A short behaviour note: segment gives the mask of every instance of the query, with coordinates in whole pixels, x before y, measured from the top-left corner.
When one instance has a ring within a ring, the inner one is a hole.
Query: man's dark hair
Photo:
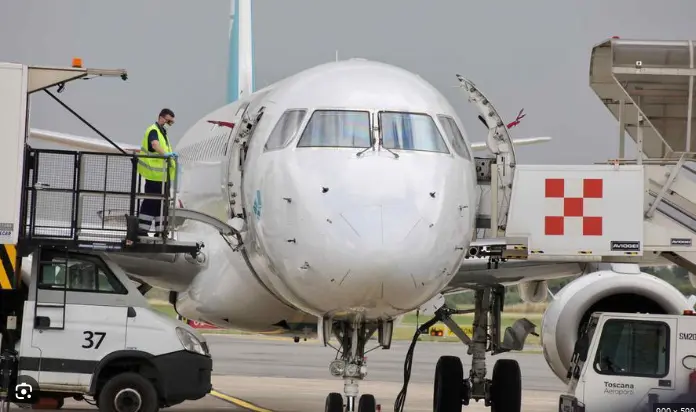
[[[167,108],[165,108],[160,111],[159,117],[165,117],[168,115],[172,117],[175,117],[173,111]]]

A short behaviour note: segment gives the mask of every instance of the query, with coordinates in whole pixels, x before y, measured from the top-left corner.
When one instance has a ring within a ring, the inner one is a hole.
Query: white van
[[[139,404],[141,412],[153,412],[161,408],[204,397],[211,389],[212,360],[205,339],[194,329],[152,308],[123,270],[102,253],[70,253],[54,248],[40,248],[32,257],[28,298],[24,303],[21,325],[21,337],[15,348],[19,352],[17,372],[19,384],[34,381],[38,384],[39,396],[60,399],[72,396],[79,400],[85,395],[92,396],[102,411],[116,411],[116,405]]]

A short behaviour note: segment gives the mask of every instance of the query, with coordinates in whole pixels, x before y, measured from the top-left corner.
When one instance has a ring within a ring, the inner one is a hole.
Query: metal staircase
[[[592,51],[589,83],[597,95],[619,122],[619,159],[608,163],[643,165],[645,177],[644,253],[658,254],[670,261],[696,273],[696,163],[696,134],[693,127],[694,111],[694,89],[696,41],[664,41],[628,40],[613,38],[595,46]],[[634,140],[637,152],[635,160],[626,160],[626,134]]]

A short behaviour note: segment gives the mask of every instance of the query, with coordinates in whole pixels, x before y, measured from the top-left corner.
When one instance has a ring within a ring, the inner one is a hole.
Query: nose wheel
[[[343,407],[343,398],[341,394],[333,392],[328,395],[326,399],[325,408],[325,412],[344,412]]]
[[[344,408],[342,395],[334,392],[329,394],[326,399],[325,408],[325,412],[355,412],[348,409],[351,405],[346,405],[346,410]],[[376,400],[374,396],[370,394],[363,394],[359,399],[357,412],[376,412]]]
[[[331,375],[343,379],[343,394],[332,392],[326,397],[325,412],[376,412],[377,408],[375,397],[370,394],[359,395],[359,385],[367,374],[367,362],[365,345],[371,337],[380,327],[379,323],[367,323],[358,319],[351,320],[331,321],[330,324],[322,326],[325,344],[337,350],[338,354],[335,360],[330,363],[329,368]],[[380,330],[377,348],[389,348],[385,336],[389,330]],[[335,347],[328,343],[330,334],[334,334],[341,347]],[[391,335],[389,335],[389,344],[391,339]]]
[[[332,392],[326,398],[326,404],[324,408],[324,412],[355,412],[348,409],[351,405],[346,405],[346,409],[343,408],[343,397],[340,393]],[[366,394],[360,396],[360,400],[358,403],[358,412],[377,412],[377,402],[374,395]]]
[[[358,406],[358,412],[376,412],[376,401],[374,396],[370,394],[363,394],[360,398]]]

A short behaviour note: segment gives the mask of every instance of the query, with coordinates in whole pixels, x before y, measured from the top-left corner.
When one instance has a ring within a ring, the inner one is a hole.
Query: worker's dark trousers
[[[155,226],[155,232],[162,232],[166,223],[165,216],[159,216],[162,214],[167,212],[161,209],[162,200],[148,199],[141,200],[141,202],[138,214],[139,224],[139,232],[148,232],[154,222]],[[145,193],[162,194],[162,182],[145,180]]]

